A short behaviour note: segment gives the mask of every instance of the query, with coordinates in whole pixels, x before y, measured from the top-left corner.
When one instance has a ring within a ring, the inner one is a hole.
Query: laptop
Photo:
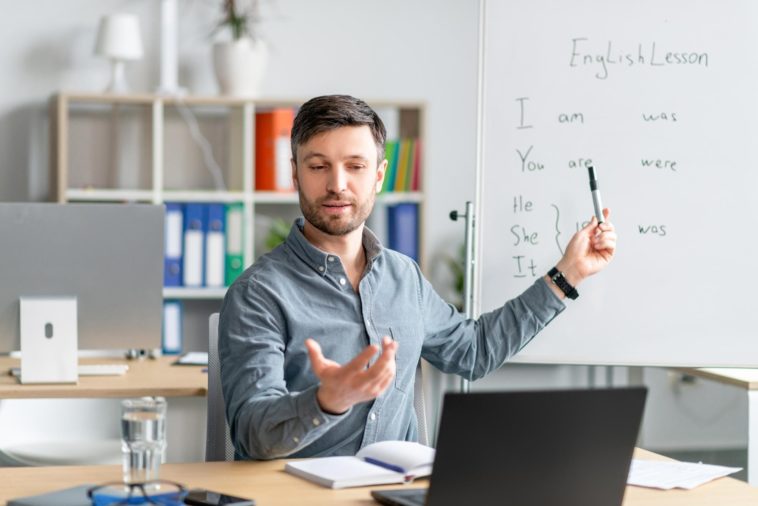
[[[445,395],[433,472],[428,489],[372,490],[372,497],[381,504],[395,506],[457,506],[462,504],[532,506],[618,506],[622,503],[632,456],[643,412],[647,390],[643,387],[613,389],[495,392]]]

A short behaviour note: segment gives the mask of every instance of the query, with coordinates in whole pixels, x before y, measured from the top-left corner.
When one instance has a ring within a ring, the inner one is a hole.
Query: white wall
[[[445,270],[438,261],[444,255],[454,256],[463,237],[462,226],[448,220],[448,212],[474,197],[476,102],[477,1],[471,0],[265,0],[261,31],[271,50],[270,64],[263,85],[263,96],[304,98],[327,93],[346,93],[369,99],[397,99],[422,100],[428,103],[426,133],[426,211],[424,237],[431,279],[444,291]],[[46,100],[57,90],[99,91],[108,79],[108,64],[92,54],[98,18],[103,14],[124,11],[140,15],[146,58],[127,67],[127,77],[135,91],[152,91],[158,82],[158,0],[28,0],[18,3],[6,0],[0,28],[4,40],[0,52],[0,201],[45,200],[48,189]],[[644,435],[650,443],[707,446],[713,441],[741,444],[739,420],[744,416],[737,402],[709,402],[726,398],[721,390],[705,389],[686,401],[700,404],[695,412],[669,386],[667,380],[653,376],[654,387],[663,393],[650,396],[655,414],[647,417]],[[216,93],[210,58],[210,34],[221,0],[180,0],[181,82],[193,93]],[[580,368],[517,366],[492,376],[480,388],[504,387],[581,386],[586,383]],[[700,429],[709,424],[734,428],[726,439],[717,441]]]
[[[474,2],[436,2],[431,0],[358,2],[347,0],[265,0],[261,30],[271,49],[270,65],[262,89],[265,96],[306,98],[325,93],[347,93],[366,98],[423,100],[428,103],[426,159],[430,171],[425,186],[428,196],[426,237],[430,254],[461,237],[460,227],[447,219],[448,211],[474,196],[473,168],[475,139],[476,69],[476,11]],[[2,29],[6,43],[0,47],[0,66],[4,76],[0,84],[0,200],[41,200],[47,195],[47,151],[44,107],[49,96],[59,89],[99,91],[107,84],[108,64],[92,54],[98,19],[102,14],[123,11],[139,14],[146,54],[142,61],[128,64],[126,77],[136,91],[151,91],[158,83],[158,0],[30,0],[13,4],[11,16],[3,16]],[[180,0],[181,82],[193,93],[216,93],[216,87],[211,68],[210,35],[220,1]]]

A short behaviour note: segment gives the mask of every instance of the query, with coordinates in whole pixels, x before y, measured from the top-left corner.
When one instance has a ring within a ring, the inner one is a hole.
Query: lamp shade
[[[142,57],[143,51],[138,18],[131,14],[115,14],[102,17],[98,30],[95,53],[112,59],[125,60],[136,60]]]

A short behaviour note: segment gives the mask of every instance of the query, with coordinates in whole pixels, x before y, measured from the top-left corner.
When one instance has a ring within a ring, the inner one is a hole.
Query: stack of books
[[[420,179],[421,151],[421,143],[419,139],[403,139],[397,140],[387,141],[385,147],[385,157],[388,163],[385,179],[382,190],[382,193],[419,191],[421,183]]]

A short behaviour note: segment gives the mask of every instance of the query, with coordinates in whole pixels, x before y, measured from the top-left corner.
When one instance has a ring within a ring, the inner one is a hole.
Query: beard
[[[308,200],[300,191],[299,196],[300,207],[305,220],[323,233],[334,236],[344,236],[358,229],[366,220],[372,211],[375,200],[375,194],[371,193],[368,199],[363,202],[359,202],[354,198],[347,198],[334,193],[330,193],[313,201]],[[325,201],[342,203],[350,205],[351,212],[343,215],[329,215],[323,212],[323,205]]]

